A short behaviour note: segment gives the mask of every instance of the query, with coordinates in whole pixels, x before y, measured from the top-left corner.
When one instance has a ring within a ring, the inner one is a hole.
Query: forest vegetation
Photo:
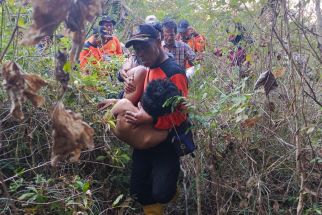
[[[62,15],[70,2],[101,2],[97,0],[57,1],[47,11],[56,15],[52,34],[65,36],[60,38],[54,36],[40,53],[34,44],[37,39],[37,29],[31,26],[34,20],[32,2],[42,3],[38,0],[0,0],[0,62],[2,70],[0,79],[4,86],[0,88],[0,214],[143,214],[141,207],[129,197],[129,180],[131,168],[131,147],[116,138],[109,129],[116,125],[109,112],[98,111],[96,106],[103,98],[114,98],[123,87],[115,77],[126,57],[114,57],[106,64],[91,68],[91,74],[83,75],[77,63],[77,51],[83,44],[76,33],[69,33],[73,26],[73,19],[78,20],[76,26],[83,25],[88,37],[93,27],[97,24],[102,14],[108,14],[116,20],[115,33],[123,44],[129,39],[134,26],[144,22],[145,16],[154,14],[160,21],[167,17],[176,20],[187,19],[196,30],[207,38],[206,50],[195,74],[190,81],[188,103],[189,115],[194,124],[193,131],[197,149],[194,158],[186,156],[181,159],[181,170],[178,184],[180,192],[177,201],[166,206],[166,214],[322,214],[322,10],[321,0],[119,0],[102,0],[101,12],[95,7],[80,9],[72,14],[65,24]],[[52,166],[51,159],[63,144],[53,151],[53,130],[59,133],[52,117],[62,114],[53,109],[56,103],[72,111],[65,116],[74,119],[76,124],[86,131],[84,138],[94,137],[93,143],[80,143],[74,154],[76,161],[82,149],[78,162],[61,161],[58,165]],[[247,65],[233,65],[226,55],[235,48],[228,39],[230,34],[238,33],[241,29],[236,29],[236,23],[242,23],[245,40],[240,43],[246,50]],[[17,70],[25,72],[22,78],[30,86],[22,88],[19,95],[5,84],[5,75]],[[64,53],[75,51],[64,60]],[[17,111],[11,112],[12,105],[17,105]],[[100,75],[100,71],[105,71],[104,76]]]

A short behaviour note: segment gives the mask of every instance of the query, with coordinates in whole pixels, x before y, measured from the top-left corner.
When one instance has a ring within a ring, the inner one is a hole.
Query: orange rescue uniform
[[[191,47],[193,51],[197,53],[205,51],[206,39],[205,37],[201,35],[196,35],[198,36],[194,36],[186,42],[188,43],[187,44]]]
[[[188,84],[185,72],[182,68],[175,63],[172,59],[169,58],[158,67],[149,69],[146,75],[144,86],[144,89],[146,89],[147,85],[153,80],[170,78],[168,79],[173,82],[182,93],[182,96],[187,97],[188,93]],[[170,129],[174,127],[174,126],[178,126],[182,124],[187,118],[187,114],[183,110],[185,107],[181,105],[177,110],[169,114],[161,116],[154,120],[154,127],[158,129]]]
[[[90,41],[94,41],[93,37],[95,36],[92,36],[86,40],[84,45],[84,49],[81,51],[80,56],[80,67],[83,68],[87,65],[88,61],[88,59],[92,56],[96,59],[91,62],[94,65],[101,61],[102,61],[104,53],[105,54],[110,56],[115,55],[122,55],[122,48],[120,43],[118,39],[114,36],[105,44],[101,47],[96,47],[92,45]]]

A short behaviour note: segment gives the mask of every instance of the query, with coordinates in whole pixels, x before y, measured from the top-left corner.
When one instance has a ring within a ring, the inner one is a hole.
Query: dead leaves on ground
[[[268,96],[271,90],[272,90],[278,87],[278,85],[276,80],[272,72],[268,71],[262,73],[256,82],[254,88],[254,90],[257,90],[259,87],[264,86],[264,88],[266,96]]]
[[[27,99],[31,101],[34,106],[38,107],[44,105],[44,98],[36,94],[42,87],[48,84],[42,78],[37,75],[23,73],[20,67],[15,63],[15,62],[11,61],[4,64],[2,68],[3,84],[4,88],[8,94],[11,101],[11,107],[10,112],[14,118],[20,120],[24,120],[24,115],[22,111],[22,105]]]
[[[83,45],[85,37],[85,22],[88,21],[89,22],[102,13],[102,0],[32,0],[33,14],[33,22],[30,28],[22,41],[22,44],[29,45],[34,45],[38,43],[44,36],[51,36],[58,27],[61,22],[65,21],[67,27],[72,33],[72,38],[73,44],[71,52],[71,58],[74,63],[78,58],[78,56]],[[56,8],[59,6],[59,9]]]
[[[51,158],[51,162],[52,166],[57,166],[58,162],[64,158],[70,155],[70,161],[75,162],[79,160],[81,150],[88,149],[94,149],[94,144],[93,139],[94,131],[87,123],[82,120],[81,114],[72,112],[71,110],[66,110],[61,102],[58,102],[55,107],[52,114],[53,128],[53,132],[52,134],[53,138],[53,142]]]

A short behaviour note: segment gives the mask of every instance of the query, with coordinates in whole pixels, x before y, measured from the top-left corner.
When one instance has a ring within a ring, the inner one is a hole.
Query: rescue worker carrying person
[[[143,205],[144,213],[148,215],[159,215],[163,214],[163,205],[169,202],[175,197],[177,190],[177,182],[180,169],[179,155],[172,140],[172,136],[168,134],[165,140],[155,144],[146,144],[144,148],[134,147],[132,158],[132,167],[130,187],[130,191],[133,198]],[[127,48],[133,46],[136,56],[139,58],[142,65],[148,68],[141,84],[145,93],[151,81],[162,79],[168,79],[174,84],[179,91],[181,95],[186,97],[188,93],[188,84],[184,69],[177,65],[173,59],[169,58],[163,49],[161,44],[160,33],[151,25],[144,24],[138,26],[136,30],[130,39],[126,44]],[[184,106],[180,105],[171,113],[157,117],[153,117],[146,112],[141,108],[137,111],[126,111],[124,115],[125,122],[135,126],[152,125],[156,130],[165,131],[185,125],[187,121],[187,114],[183,110]]]

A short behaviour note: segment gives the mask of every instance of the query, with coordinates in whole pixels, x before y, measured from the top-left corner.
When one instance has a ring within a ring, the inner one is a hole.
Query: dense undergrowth
[[[305,15],[300,15],[283,4],[284,1],[270,5],[265,2],[255,3],[245,12],[234,14],[243,1],[235,1],[237,5],[228,4],[226,11],[212,10],[206,7],[189,12],[196,17],[209,16],[208,22],[210,27],[198,25],[202,20],[191,21],[209,39],[207,49],[200,67],[189,83],[190,94],[189,99],[190,116],[195,124],[194,132],[198,150],[195,158],[187,157],[182,158],[181,173],[179,183],[180,194],[176,202],[170,204],[167,208],[167,214],[322,214],[321,193],[322,145],[321,82],[321,54],[314,35],[310,30],[302,31],[311,25]],[[99,71],[94,68],[90,76],[83,76],[76,70],[68,69],[71,76],[68,89],[62,100],[67,108],[82,114],[84,121],[88,122],[95,130],[95,150],[83,152],[79,163],[73,164],[66,162],[55,168],[50,166],[50,147],[52,143],[50,114],[53,106],[58,99],[58,85],[52,76],[55,63],[53,56],[57,50],[70,47],[69,39],[54,40],[52,45],[41,54],[37,53],[34,47],[22,47],[19,43],[18,33],[3,60],[16,60],[27,73],[38,73],[50,83],[41,93],[46,99],[45,105],[38,109],[27,103],[24,107],[25,118],[21,123],[9,116],[10,103],[4,90],[0,89],[0,173],[2,185],[0,189],[0,214],[142,214],[140,206],[132,201],[128,194],[131,159],[131,148],[116,139],[109,130],[110,124],[103,120],[104,113],[97,110],[96,105],[102,98],[115,97],[122,87],[114,76],[124,59],[112,59],[103,71],[109,71],[109,75],[103,76],[98,75]],[[232,25],[229,16],[235,15],[246,27],[254,42],[250,44],[242,41],[242,46],[246,48],[250,64],[248,68],[233,66],[226,56],[230,50],[236,48],[226,40],[227,35],[225,28]],[[11,1],[2,3],[1,50],[6,46],[12,33],[19,4]],[[129,4],[133,8],[132,13],[139,14],[143,8],[156,15],[179,14],[177,18],[189,18],[185,13],[176,13],[181,10],[187,12],[192,5],[188,4],[181,8],[175,7],[168,8],[169,12],[162,8],[156,9],[159,3],[155,1],[147,2],[141,5]],[[254,92],[254,85],[259,76],[267,70],[271,70],[276,76],[278,87],[266,95],[262,88]],[[30,19],[30,8],[26,7],[22,13],[23,20],[18,23],[24,26]],[[269,8],[268,21],[257,17],[263,7]],[[222,56],[215,56],[212,51],[214,47],[222,49]],[[127,23],[120,23],[119,29],[126,29]],[[199,5],[204,6],[208,1],[200,0]],[[128,15],[135,20],[138,15]],[[118,5],[115,10],[120,10],[122,5]],[[247,21],[254,20],[254,24]]]

